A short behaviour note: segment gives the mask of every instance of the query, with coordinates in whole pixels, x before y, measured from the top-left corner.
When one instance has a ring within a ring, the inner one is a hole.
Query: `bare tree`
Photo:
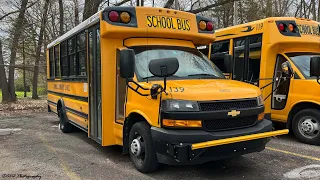
[[[60,17],[59,22],[60,31],[59,32],[61,37],[64,33],[64,16],[63,5],[63,1],[61,0],[59,0],[59,13]]]
[[[99,6],[102,1],[103,0],[85,0],[85,3],[84,8],[82,21],[86,20],[87,19],[91,16],[95,14],[98,10]]]
[[[16,59],[16,52],[19,40],[21,35],[25,13],[27,8],[28,0],[22,0],[20,11],[15,23],[15,27],[14,28],[12,42],[10,50],[11,53],[10,58],[9,75],[8,80],[8,84],[9,94],[7,94],[8,98],[8,101],[15,101],[16,99],[15,92],[14,79],[15,67],[14,67]]]
[[[32,98],[35,99],[39,98],[38,97],[38,92],[37,94],[38,86],[38,81],[39,67],[39,63],[41,55],[41,50],[42,48],[44,35],[45,27],[47,19],[49,2],[51,0],[45,0],[44,9],[43,13],[42,18],[40,29],[39,38],[36,51],[36,55],[34,71],[33,80],[32,86],[33,86],[32,94]]]
[[[74,17],[75,21],[74,19],[75,25],[76,27],[79,23],[79,7],[78,0],[74,0]]]
[[[4,63],[3,56],[2,47],[2,43],[0,39],[0,79],[2,86],[2,102],[12,101],[11,100],[9,96],[8,97],[9,93],[8,84],[6,76]]]

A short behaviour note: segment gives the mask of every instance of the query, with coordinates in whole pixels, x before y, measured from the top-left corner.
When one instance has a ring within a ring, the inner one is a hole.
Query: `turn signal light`
[[[200,21],[199,23],[199,27],[202,31],[206,30],[206,22],[204,21]]]
[[[264,114],[264,112],[258,115],[258,120],[260,121],[264,119],[265,112]]]
[[[162,126],[171,127],[192,127],[190,128],[198,127],[202,127],[202,125],[201,120],[177,120],[163,119],[162,124],[164,125]]]
[[[213,23],[209,21],[207,22],[206,22],[202,20],[200,20],[198,25],[200,30],[205,31],[213,31],[214,27]]]
[[[290,23],[288,26],[289,31],[294,32],[294,25]]]
[[[124,23],[129,23],[131,19],[131,18],[128,12],[122,12],[120,15],[120,20]]]

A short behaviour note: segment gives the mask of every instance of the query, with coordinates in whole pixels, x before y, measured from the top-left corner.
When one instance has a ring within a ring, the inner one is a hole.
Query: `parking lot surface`
[[[49,113],[34,113],[4,117],[0,117],[0,129],[6,129],[9,133],[0,134],[0,179],[75,179],[190,179],[194,180],[217,179],[221,180],[234,179],[304,179],[320,180],[320,147],[298,143],[292,135],[282,136],[271,140],[264,151],[230,159],[222,160],[194,166],[173,166],[163,165],[159,171],[151,174],[143,174],[137,171],[132,164],[128,155],[121,155],[121,147],[102,147],[88,138],[86,133],[80,131],[68,134],[64,134],[58,129],[59,121],[56,115]]]

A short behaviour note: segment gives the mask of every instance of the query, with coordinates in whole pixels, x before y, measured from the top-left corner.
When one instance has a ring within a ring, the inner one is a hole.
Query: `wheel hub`
[[[306,118],[302,120],[300,125],[300,130],[306,135],[310,137],[312,137],[316,136],[319,132],[319,125],[318,121],[312,118]]]
[[[140,156],[142,153],[143,149],[142,144],[140,140],[140,137],[139,139],[137,138],[133,140],[131,144],[131,153],[135,156]]]

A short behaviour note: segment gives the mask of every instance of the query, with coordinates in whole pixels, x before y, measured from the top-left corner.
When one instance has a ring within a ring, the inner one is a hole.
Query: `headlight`
[[[164,111],[183,111],[187,112],[190,111],[199,111],[199,107],[197,102],[195,101],[177,100],[164,100],[162,104],[162,107]]]
[[[263,106],[264,105],[264,101],[262,96],[261,94],[258,98],[257,96],[257,105],[259,106]]]

